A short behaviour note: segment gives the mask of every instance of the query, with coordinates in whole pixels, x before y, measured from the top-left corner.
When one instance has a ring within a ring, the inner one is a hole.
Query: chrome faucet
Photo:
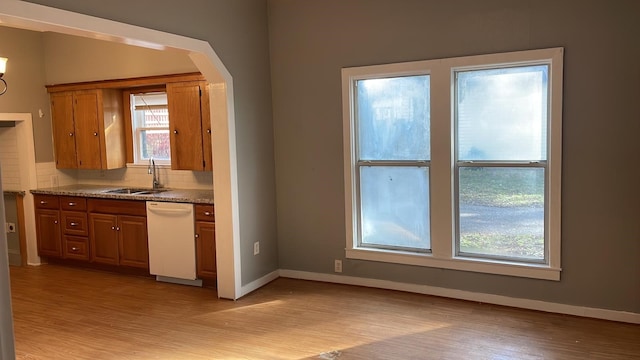
[[[147,173],[152,175],[152,187],[154,190],[160,187],[160,185],[159,181],[157,177],[157,171],[156,167],[155,162],[152,157],[149,161],[148,171],[149,172]]]

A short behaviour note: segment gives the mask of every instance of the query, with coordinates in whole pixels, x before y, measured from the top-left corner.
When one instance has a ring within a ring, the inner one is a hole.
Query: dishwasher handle
[[[192,212],[192,209],[181,209],[161,208],[151,208],[151,207],[147,209],[151,212],[159,214],[170,214],[175,215],[188,214]]]

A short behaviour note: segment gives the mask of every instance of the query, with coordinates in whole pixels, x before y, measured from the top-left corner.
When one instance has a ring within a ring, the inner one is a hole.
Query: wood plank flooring
[[[640,359],[640,326],[635,325],[531,311],[400,292],[281,278],[237,301],[218,300],[214,289],[198,288],[157,282],[149,278],[49,265],[37,267],[11,267],[11,278],[17,357],[24,360],[119,359],[423,359]]]

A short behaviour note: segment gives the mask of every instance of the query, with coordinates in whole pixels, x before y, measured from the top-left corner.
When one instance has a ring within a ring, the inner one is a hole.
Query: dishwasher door
[[[157,280],[184,283],[180,281],[172,281],[172,279],[196,280],[196,259],[194,225],[194,204],[162,202],[147,202],[147,218],[150,274],[156,275]]]

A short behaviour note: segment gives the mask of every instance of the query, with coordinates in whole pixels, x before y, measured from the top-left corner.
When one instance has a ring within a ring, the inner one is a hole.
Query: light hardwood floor
[[[514,359],[640,359],[640,326],[636,325],[538,312],[400,292],[281,278],[237,301],[218,300],[214,289],[198,288],[156,282],[152,279],[51,265],[37,267],[11,267],[11,277],[17,359],[162,359]]]

